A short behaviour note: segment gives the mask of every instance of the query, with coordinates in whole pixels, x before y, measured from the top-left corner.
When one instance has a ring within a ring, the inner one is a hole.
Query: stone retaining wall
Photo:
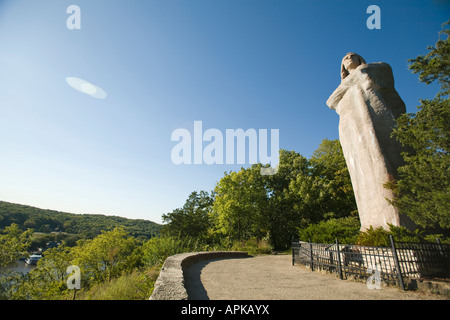
[[[206,260],[226,258],[237,258],[248,257],[248,253],[240,251],[214,251],[210,252],[198,252],[178,254],[168,257],[165,261],[161,270],[158,278],[155,283],[153,292],[149,300],[188,300],[188,295],[185,287],[183,269],[190,265],[200,261]]]

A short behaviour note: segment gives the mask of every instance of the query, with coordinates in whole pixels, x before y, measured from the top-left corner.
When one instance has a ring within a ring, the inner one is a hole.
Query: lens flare
[[[99,87],[92,84],[85,80],[75,77],[66,77],[66,82],[73,88],[77,90],[94,98],[100,99],[104,99],[108,96],[107,95],[105,91]]]

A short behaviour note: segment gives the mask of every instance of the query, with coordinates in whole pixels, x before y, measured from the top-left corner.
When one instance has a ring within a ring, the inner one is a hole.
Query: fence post
[[[402,273],[401,271],[397,253],[395,245],[395,242],[392,235],[389,235],[390,241],[391,243],[394,260],[397,270],[397,274],[400,286],[403,291],[405,290],[404,284],[403,282]]]
[[[442,263],[446,271],[447,270],[448,270],[447,260],[446,255],[439,238],[436,238],[436,241],[439,248],[440,254],[441,260],[442,258]]]
[[[310,251],[310,259],[311,271],[314,271],[313,253],[312,244],[311,239],[309,239]]]
[[[294,249],[295,251],[294,246],[294,236],[292,236],[292,240],[291,244],[292,248],[292,264],[294,267],[295,263],[295,254]]]
[[[338,261],[338,270],[340,279],[343,280],[343,277],[342,268],[340,255],[339,244],[337,237],[336,240],[337,253]]]

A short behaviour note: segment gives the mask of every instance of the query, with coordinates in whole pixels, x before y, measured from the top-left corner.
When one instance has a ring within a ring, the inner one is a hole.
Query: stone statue
[[[388,200],[392,200],[394,196],[393,192],[383,186],[387,182],[397,178],[397,169],[403,162],[401,155],[403,146],[390,136],[395,125],[395,119],[407,111],[405,105],[395,89],[392,68],[387,63],[373,63],[367,64],[362,57],[354,53],[349,53],[342,59],[341,70],[341,83],[327,101],[327,105],[338,113],[340,117],[339,126],[339,137],[350,175],[354,191],[361,223],[361,230],[365,230],[371,226],[389,229],[388,223],[397,226],[413,227],[410,219],[402,215],[398,211]]]

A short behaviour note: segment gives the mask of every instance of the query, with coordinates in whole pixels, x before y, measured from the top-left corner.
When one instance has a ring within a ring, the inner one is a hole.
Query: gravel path
[[[395,288],[382,286],[381,290],[369,289],[364,283],[347,280],[341,280],[333,275],[314,272],[303,266],[292,266],[290,255],[266,255],[253,257],[236,259],[221,259],[198,262],[185,269],[185,281],[188,294],[191,300],[324,300],[373,300],[404,300],[445,299],[440,296],[414,292],[406,292]]]

